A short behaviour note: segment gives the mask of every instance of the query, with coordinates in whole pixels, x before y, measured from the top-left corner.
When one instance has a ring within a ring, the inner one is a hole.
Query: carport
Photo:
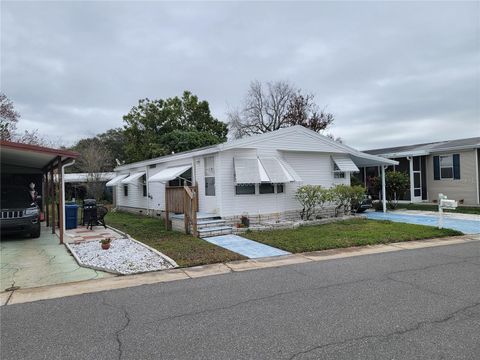
[[[60,244],[63,244],[65,225],[64,202],[65,204],[64,168],[73,164],[75,159],[79,157],[78,153],[66,150],[50,148],[1,140],[0,144],[2,189],[8,191],[8,186],[27,186],[31,182],[35,183],[36,189],[42,200],[41,207],[44,214],[45,214],[46,226],[51,228],[51,233],[55,235],[57,227]],[[59,207],[47,205],[57,203],[51,199],[56,199]]]

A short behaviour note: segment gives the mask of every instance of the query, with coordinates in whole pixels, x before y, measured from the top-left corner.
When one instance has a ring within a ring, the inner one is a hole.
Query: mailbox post
[[[447,199],[447,196],[440,193],[438,196],[438,203],[439,203],[438,207],[439,215],[439,219],[438,228],[442,230],[444,223],[444,214],[443,210],[446,209],[455,209],[458,205],[458,203],[454,200]]]

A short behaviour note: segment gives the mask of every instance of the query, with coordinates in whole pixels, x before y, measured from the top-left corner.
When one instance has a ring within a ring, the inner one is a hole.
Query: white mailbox
[[[438,208],[439,214],[438,229],[442,229],[444,225],[444,217],[443,210],[446,209],[455,209],[458,205],[457,201],[449,199],[447,199],[447,196],[439,193],[438,198],[439,203]]]
[[[440,199],[440,207],[444,209],[455,209],[458,205],[457,201],[449,199]]]

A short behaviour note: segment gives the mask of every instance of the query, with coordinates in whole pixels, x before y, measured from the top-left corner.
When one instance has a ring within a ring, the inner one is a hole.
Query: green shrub
[[[336,217],[342,208],[344,214],[349,214],[352,209],[352,205],[358,203],[362,201],[365,194],[365,189],[361,186],[349,186],[344,184],[340,184],[330,189],[331,196],[331,200],[335,205],[336,213]]]
[[[410,186],[410,181],[409,176],[406,172],[390,171],[385,172],[386,195],[386,199],[388,203],[388,207],[391,209],[396,209],[398,205],[398,201],[397,199],[407,191],[409,190]],[[377,192],[382,192],[382,184],[381,177],[375,177],[371,179],[374,190]]]

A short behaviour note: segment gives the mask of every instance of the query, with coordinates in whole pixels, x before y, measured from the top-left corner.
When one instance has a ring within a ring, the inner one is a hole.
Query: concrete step
[[[217,220],[222,218],[216,214],[212,213],[197,213],[197,221],[204,220]],[[183,220],[184,218],[184,214],[172,214],[174,215],[170,215],[170,219],[176,219]]]
[[[224,235],[228,234],[232,234],[232,227],[230,226],[219,226],[217,227],[211,227],[201,228],[197,229],[198,233],[199,238],[207,237]]]
[[[200,229],[216,227],[223,226],[225,225],[225,220],[219,219],[208,219],[206,220],[197,220],[197,228]]]

